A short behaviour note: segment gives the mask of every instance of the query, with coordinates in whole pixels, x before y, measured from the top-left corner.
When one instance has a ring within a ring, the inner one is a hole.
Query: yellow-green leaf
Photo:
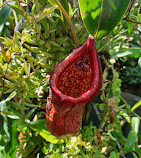
[[[53,5],[57,5],[56,1],[54,0],[47,0]]]
[[[131,111],[133,111],[140,106],[141,106],[141,100],[139,101],[132,107]]]
[[[44,9],[43,11],[39,16],[36,21],[38,22],[52,13],[53,13],[53,11],[59,6],[55,5],[47,9]]]
[[[32,47],[25,43],[24,42],[24,46],[30,51],[36,54],[42,53],[41,52],[42,50],[40,48],[36,47]]]
[[[25,18],[30,19],[28,20],[32,20],[32,17],[27,14],[22,7],[20,9],[13,6],[9,4],[6,4],[11,8],[15,11],[15,12],[20,14],[21,15]]]
[[[2,44],[1,45],[1,50],[2,54],[7,61],[8,63],[10,61],[11,57],[11,48],[9,48],[6,52]]]
[[[18,72],[11,72],[7,74],[6,73],[6,78],[11,79],[9,80],[14,80],[19,78],[20,77]]]
[[[57,144],[62,143],[65,141],[62,139],[58,138],[54,136],[49,132],[47,128],[46,121],[45,119],[40,119],[42,120],[33,121],[28,124],[31,129],[38,132],[44,139],[52,143]]]
[[[28,75],[28,66],[26,61],[24,59],[24,66],[25,74]]]

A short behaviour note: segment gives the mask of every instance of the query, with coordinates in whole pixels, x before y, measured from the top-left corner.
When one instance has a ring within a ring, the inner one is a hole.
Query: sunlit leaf
[[[110,32],[111,32],[121,19],[127,8],[130,1],[130,0],[92,0],[79,0],[80,9],[82,18],[89,33],[93,35],[95,34],[98,28],[98,33],[96,38],[99,39],[103,38],[105,36]],[[100,26],[99,23],[99,18],[100,20]],[[102,6],[102,11],[101,9]]]
[[[115,58],[128,57],[126,56],[130,57],[139,58],[141,55],[141,48],[139,47],[130,47],[132,48],[124,49],[123,49],[117,52],[112,52],[111,54],[112,58]]]
[[[137,117],[132,117],[131,122],[132,127],[135,133],[138,133],[140,121],[141,120]]]
[[[141,106],[141,100],[139,101],[132,107],[131,111],[133,111],[140,106]]]
[[[30,128],[31,127],[34,131],[36,131],[46,140],[50,142],[56,144],[65,142],[64,141],[64,140],[57,138],[50,133],[47,128],[46,121],[45,119],[40,119],[42,120],[33,121],[28,124]]]
[[[0,74],[4,75],[4,72],[2,68],[0,66]]]
[[[28,15],[27,14],[21,7],[20,9],[13,6],[9,4],[6,4],[11,8],[17,13],[21,15],[25,18],[26,18],[30,20],[32,20],[32,17]]]
[[[141,69],[141,56],[138,60],[138,64]]]
[[[48,0],[52,5],[56,5],[56,1],[54,0]]]
[[[22,34],[18,31],[14,31],[15,35],[16,37],[17,35],[17,38],[21,39],[22,38]]]
[[[43,11],[39,16],[36,21],[38,22],[52,13],[58,6],[56,5],[53,6],[47,9],[44,9]]]
[[[0,25],[0,33],[1,33],[4,27],[4,23]]]
[[[27,76],[28,74],[28,66],[26,60],[24,60],[24,69]]]
[[[8,48],[10,47],[14,47],[15,44],[14,43],[10,38],[6,37],[4,38],[4,42]]]
[[[9,101],[16,96],[17,92],[15,91],[13,91],[6,100],[7,101]]]
[[[128,123],[130,123],[130,119],[129,115],[126,115],[128,114],[123,111],[118,111],[120,115],[121,115],[125,118]]]
[[[20,78],[19,77],[19,73],[17,72],[11,72],[7,74],[6,73],[6,78],[13,80]]]
[[[2,54],[5,58],[7,61],[8,63],[10,61],[11,57],[11,49],[8,49],[6,52],[3,45],[1,43],[1,50]]]
[[[38,47],[32,47],[25,43],[24,42],[24,46],[30,51],[36,54],[42,53],[41,52],[42,50]]]

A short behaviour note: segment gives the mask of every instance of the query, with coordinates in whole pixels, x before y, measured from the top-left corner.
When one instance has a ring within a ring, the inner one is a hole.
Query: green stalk
[[[78,42],[75,30],[72,22],[69,16],[61,4],[58,0],[55,0],[58,6],[66,18],[69,23],[71,27],[72,32],[73,34],[76,47],[78,47]]]

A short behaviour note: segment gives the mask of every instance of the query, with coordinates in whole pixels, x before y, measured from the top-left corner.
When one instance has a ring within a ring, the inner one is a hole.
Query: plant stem
[[[103,0],[101,2],[101,3],[100,16],[99,17],[98,26],[95,34],[94,35],[95,39],[97,36],[100,25],[101,18],[103,6]]]
[[[105,108],[103,116],[98,127],[98,129],[102,129],[103,121],[104,123],[107,112],[108,106],[106,102],[105,107]]]
[[[76,47],[78,47],[78,42],[75,30],[72,22],[69,16],[61,4],[58,0],[55,0],[58,6],[66,18],[69,23],[71,27],[72,32],[73,34]]]
[[[126,13],[128,13],[125,19],[127,19],[128,18],[132,8],[134,4],[135,0],[130,0],[130,2],[127,10]]]
[[[121,96],[120,95],[120,99],[123,101],[125,105],[129,105],[125,99]]]
[[[125,19],[121,19],[123,20],[134,23],[139,24],[141,24],[141,22],[135,20]]]

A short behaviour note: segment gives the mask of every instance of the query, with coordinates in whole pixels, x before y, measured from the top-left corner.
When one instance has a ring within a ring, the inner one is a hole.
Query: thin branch
[[[107,114],[108,106],[106,102],[105,107],[105,108],[103,116],[98,127],[98,129],[102,129],[102,126],[105,120],[106,114]]]
[[[120,99],[122,100],[125,105],[129,105],[125,99],[120,95]]]
[[[0,7],[1,8],[5,5],[11,1],[6,1],[8,2],[3,3]]]
[[[136,0],[131,0],[130,2],[127,10],[126,13],[128,13],[125,19],[127,19],[128,18],[132,8],[135,1]]]
[[[126,12],[127,13],[128,13],[126,17],[121,20],[123,20],[127,21],[138,24],[141,24],[141,22],[140,21],[132,20],[129,19],[129,15],[133,6],[135,2],[135,0],[131,0],[128,8]]]
[[[141,24],[141,22],[139,22],[141,21],[131,20],[127,18],[123,18],[125,19],[121,19],[127,21],[138,24]]]
[[[10,1],[11,0],[8,1],[3,3],[0,7],[1,8],[5,5],[9,3]],[[23,1],[19,0],[18,1],[20,2],[18,3],[23,3],[29,5],[29,4]]]
[[[55,0],[58,6],[66,18],[69,23],[71,27],[72,32],[73,34],[76,47],[78,47],[78,42],[75,30],[72,22],[69,16],[61,4],[58,0]]]

